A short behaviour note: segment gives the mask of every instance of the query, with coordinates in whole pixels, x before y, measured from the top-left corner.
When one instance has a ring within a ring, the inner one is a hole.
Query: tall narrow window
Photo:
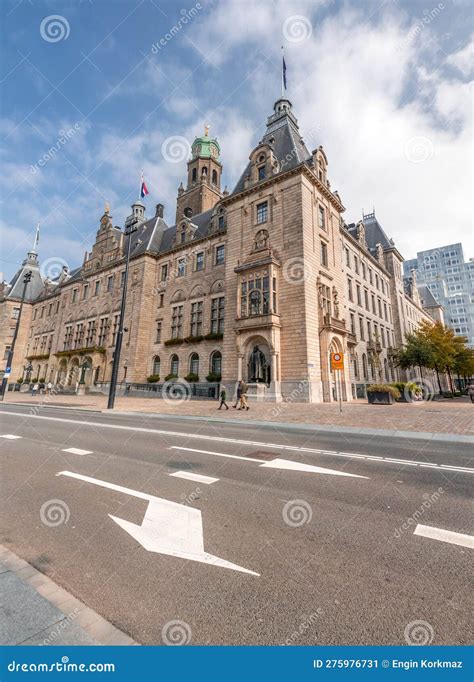
[[[353,302],[353,294],[352,281],[349,277],[347,280],[348,284],[348,295],[349,301]]]
[[[268,202],[266,201],[256,205],[256,210],[257,224],[265,223],[267,221],[268,217]]]
[[[168,264],[166,263],[161,266],[161,281],[163,282],[167,280],[168,278]]]
[[[199,375],[199,356],[197,353],[193,353],[190,358],[190,362],[189,367],[190,374],[197,375]]]
[[[212,299],[211,304],[211,333],[223,333],[224,329],[224,315],[225,297],[219,297]]]
[[[328,248],[326,243],[322,241],[320,243],[320,248],[321,264],[325,266],[329,265],[328,264]]]
[[[203,301],[192,303],[191,308],[191,319],[190,332],[191,336],[200,336],[202,333],[202,323]]]
[[[196,271],[200,271],[204,270],[204,253],[203,251],[196,253]]]
[[[172,310],[172,319],[171,334],[171,338],[175,339],[178,338],[182,338],[182,333],[183,311],[183,304],[178,306],[174,306]]]
[[[319,228],[324,230],[326,229],[325,212],[325,211],[323,207],[319,206],[318,209],[318,220]]]
[[[175,354],[171,356],[170,369],[170,371],[172,375],[178,376],[179,368],[179,360],[178,356]]]
[[[260,166],[258,169],[258,180],[260,181],[264,179],[265,179],[265,166]]]
[[[155,343],[161,343],[162,327],[162,322],[160,319],[158,322],[157,320],[156,326]]]
[[[186,267],[186,258],[182,258],[178,260],[177,267],[177,277],[181,277],[185,275]]]
[[[161,363],[160,358],[159,356],[155,356],[153,362],[153,375],[158,376],[160,375]]]
[[[225,245],[218,245],[215,250],[215,265],[220,265],[224,263],[225,261]]]

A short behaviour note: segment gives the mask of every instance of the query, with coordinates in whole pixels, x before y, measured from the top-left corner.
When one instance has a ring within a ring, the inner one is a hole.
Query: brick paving
[[[209,400],[169,401],[157,398],[118,397],[114,406],[117,411],[150,413],[183,416],[210,417],[220,419],[232,419],[238,421],[259,421],[351,427],[363,429],[374,429],[468,435],[474,435],[474,406],[467,397],[437,401],[413,403],[409,404],[399,403],[389,406],[373,406],[364,401],[358,401],[343,405],[342,414],[337,404],[277,403],[250,403],[250,411],[244,412],[233,409],[218,411],[218,402]],[[16,393],[8,393],[4,403],[21,403],[39,405],[76,408],[86,410],[106,410],[107,402],[106,396],[96,394],[81,396],[68,395],[32,397],[28,394]]]

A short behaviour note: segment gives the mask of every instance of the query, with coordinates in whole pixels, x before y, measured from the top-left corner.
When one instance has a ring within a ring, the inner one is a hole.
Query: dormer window
[[[264,179],[266,174],[265,171],[265,166],[262,166],[258,167],[258,180],[260,181]]]
[[[184,244],[186,240],[186,230],[183,228],[181,231],[180,238],[181,244]]]
[[[224,229],[224,216],[222,215],[221,214],[218,218],[218,229],[220,230]]]

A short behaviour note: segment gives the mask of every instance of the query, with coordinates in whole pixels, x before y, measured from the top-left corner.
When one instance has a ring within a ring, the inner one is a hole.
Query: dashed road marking
[[[169,474],[170,476],[189,480],[202,483],[208,485],[219,481],[219,479],[217,478],[207,476],[193,473],[193,472],[182,471],[178,471],[173,473]]]
[[[23,437],[11,434],[4,434],[0,436],[1,437],[7,439],[13,440],[20,439]]]
[[[93,454],[93,451],[90,451],[78,448],[69,448],[65,449],[62,449],[62,452],[65,452],[78,455],[84,455]]]
[[[474,536],[469,535],[443,529],[418,524],[415,529],[414,534],[420,536],[436,540],[447,543],[454,544],[474,549]]]

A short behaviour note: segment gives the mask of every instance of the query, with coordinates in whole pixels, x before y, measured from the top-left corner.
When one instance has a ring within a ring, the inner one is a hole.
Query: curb
[[[33,588],[39,595],[58,609],[68,618],[74,611],[75,615],[74,622],[100,645],[109,646],[128,646],[132,645],[141,646],[137,642],[107,621],[101,616],[58,585],[50,578],[19,557],[3,545],[0,545],[0,559],[15,576]]]
[[[48,409],[70,410],[78,412],[86,412],[97,414],[111,414],[119,416],[139,417],[165,419],[182,421],[186,420],[190,421],[222,423],[231,424],[237,426],[241,425],[268,428],[333,433],[340,433],[364,436],[373,436],[395,438],[409,438],[413,440],[423,440],[454,443],[461,443],[474,444],[474,436],[452,433],[412,431],[381,429],[348,426],[325,424],[290,423],[255,420],[241,421],[222,417],[187,415],[178,415],[152,412],[108,410],[95,410],[72,406],[48,405]],[[5,403],[10,406],[17,405],[31,407],[33,403]]]
[[[447,433],[377,429],[334,425],[324,425],[300,423],[291,423],[250,420],[244,421],[214,417],[183,415],[172,415],[164,413],[155,413],[132,411],[114,411],[113,414],[119,416],[139,416],[149,418],[158,418],[162,419],[200,421],[231,424],[235,425],[254,426],[269,428],[335,433],[347,433],[347,434],[405,438],[446,442],[456,442],[474,444],[474,436]],[[101,413],[108,413],[102,409]]]

